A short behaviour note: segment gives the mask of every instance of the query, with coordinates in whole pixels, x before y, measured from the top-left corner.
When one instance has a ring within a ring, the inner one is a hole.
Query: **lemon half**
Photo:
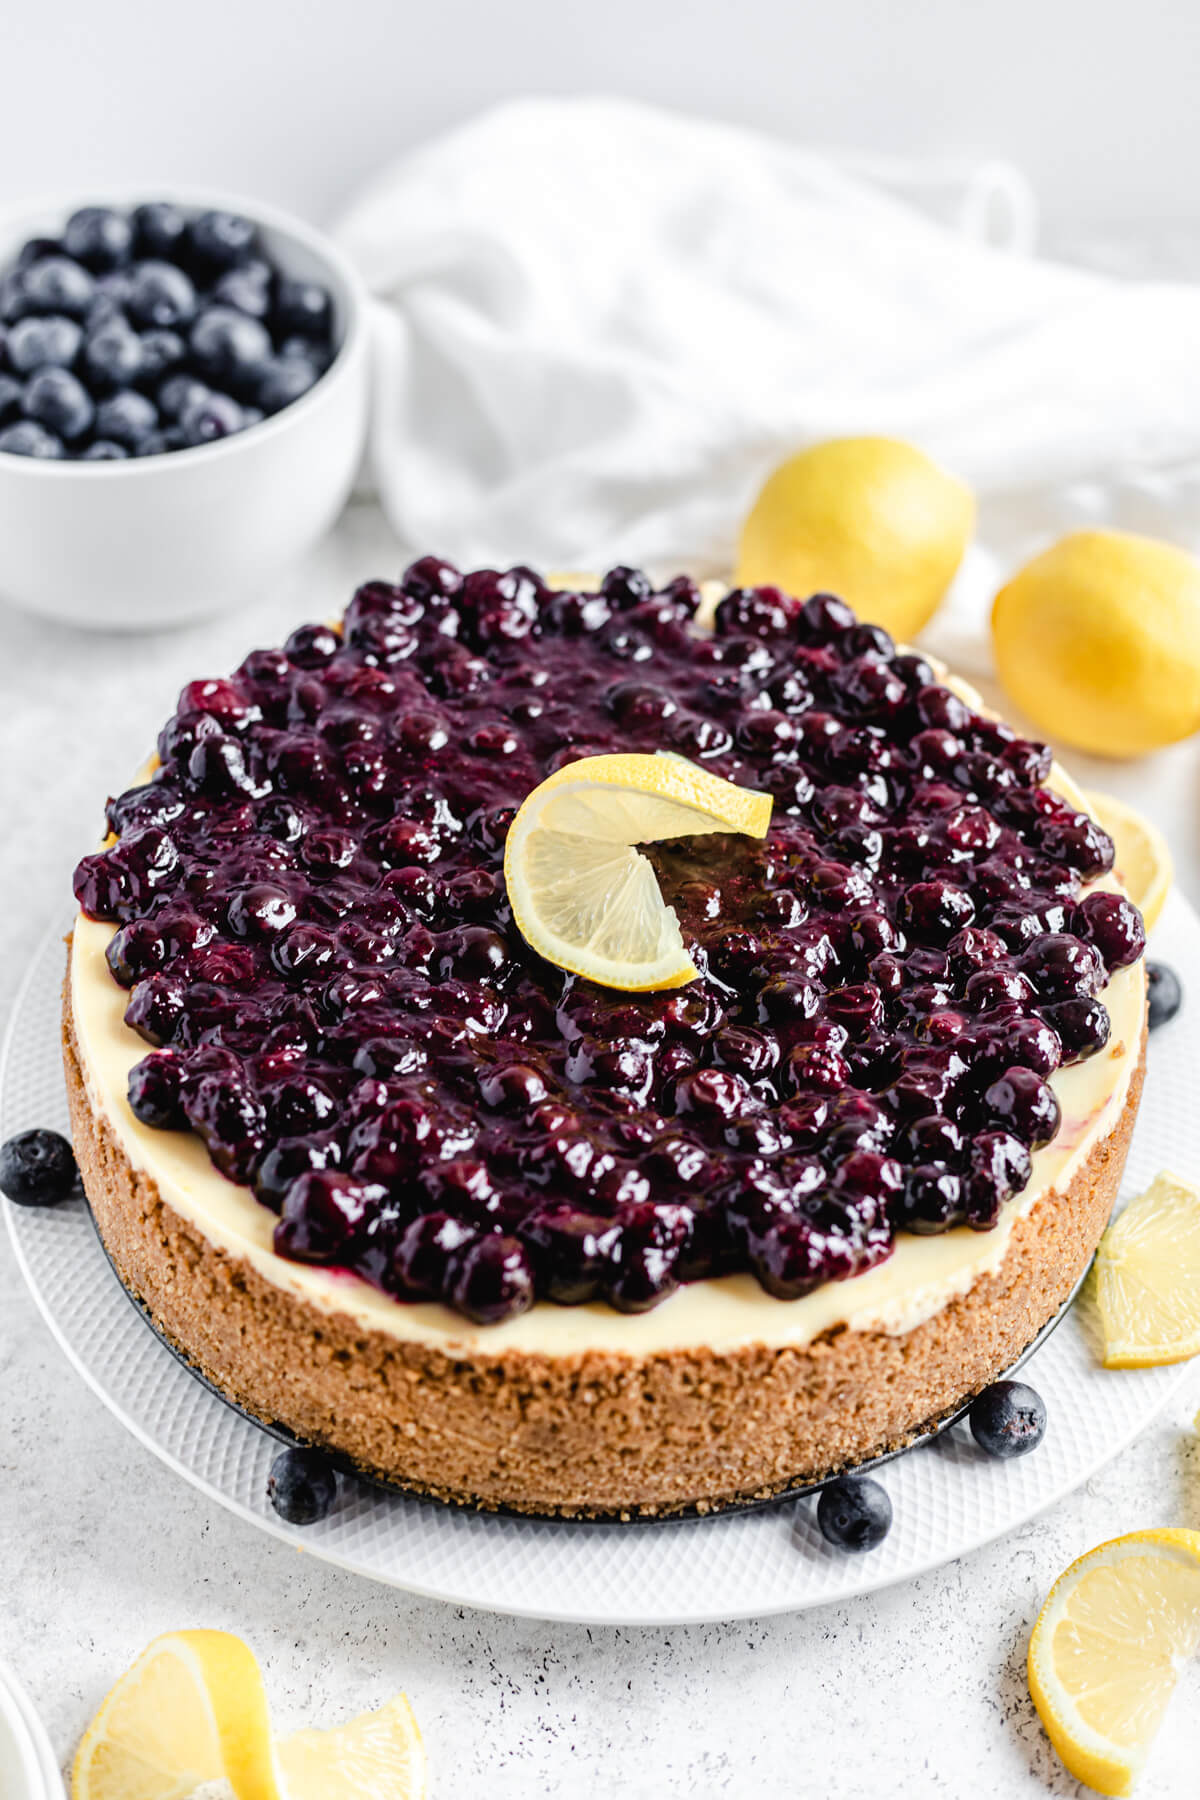
[[[630,992],[676,988],[699,974],[684,945],[674,910],[665,904],[653,868],[637,844],[697,835],[733,832],[760,839],[766,836],[773,798],[726,781],[678,756],[628,753],[581,758],[556,772],[527,796],[508,832],[503,866],[515,923],[531,946],[550,963],[605,986]]]
[[[1035,1625],[1027,1657],[1030,1694],[1053,1745],[1070,1773],[1105,1795],[1122,1796],[1131,1793],[1175,1687],[1178,1660],[1194,1653],[1200,1640],[1200,1532],[1166,1528],[1134,1533],[1098,1546],[1071,1565],[1054,1586]]]

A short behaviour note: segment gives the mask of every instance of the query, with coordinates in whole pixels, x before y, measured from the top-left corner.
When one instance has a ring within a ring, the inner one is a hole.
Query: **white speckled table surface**
[[[102,1692],[150,1637],[167,1628],[205,1624],[241,1632],[260,1653],[280,1725],[330,1722],[406,1688],[428,1740],[433,1800],[575,1795],[954,1796],[985,1793],[997,1800],[1080,1793],[1047,1746],[1027,1695],[1023,1666],[1028,1632],[1050,1582],[1073,1557],[1105,1537],[1148,1524],[1200,1523],[1200,1443],[1189,1423],[1200,1397],[1200,1369],[1181,1403],[1083,1489],[1005,1541],[934,1574],[843,1607],[746,1624],[632,1631],[552,1625],[467,1612],[405,1596],[308,1559],[213,1507],[126,1435],[70,1370],[34,1311],[4,1245],[0,1249],[0,1652],[22,1675],[65,1763]],[[37,941],[64,912],[72,864],[96,834],[98,799],[124,785],[184,679],[230,668],[252,644],[278,641],[299,619],[337,611],[357,580],[396,569],[402,557],[373,508],[357,506],[298,578],[254,612],[163,636],[83,636],[0,608],[0,784],[7,830],[0,875],[0,1020]],[[1168,830],[1188,897],[1200,903],[1196,792],[1200,748],[1195,742],[1140,765],[1102,766],[1071,759],[1081,779],[1133,798]],[[1190,1670],[1159,1744],[1142,1800],[1194,1793],[1200,1671]]]

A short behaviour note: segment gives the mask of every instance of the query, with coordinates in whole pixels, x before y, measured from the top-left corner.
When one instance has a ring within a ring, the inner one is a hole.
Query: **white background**
[[[523,92],[613,92],[766,127],[811,144],[911,153],[1005,154],[1027,168],[1053,225],[1160,223],[1198,217],[1200,10],[1186,0],[812,0],[253,0],[151,5],[143,0],[6,0],[0,8],[0,202],[60,189],[79,190],[83,170],[97,183],[192,181],[262,196],[326,218],[361,178],[390,155],[499,99]]]

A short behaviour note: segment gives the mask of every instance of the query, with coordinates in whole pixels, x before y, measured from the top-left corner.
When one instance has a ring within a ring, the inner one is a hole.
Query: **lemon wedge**
[[[516,924],[532,947],[552,964],[608,987],[630,992],[676,988],[699,974],[684,945],[674,910],[665,904],[650,861],[636,849],[637,844],[703,834],[732,833],[765,838],[773,797],[737,786],[675,755],[619,754],[583,758],[565,766],[534,789],[519,809],[507,836],[503,871]]]
[[[1133,1533],[1098,1546],[1072,1564],[1055,1584],[1036,1622],[1029,1647],[1028,1674],[1031,1695],[1052,1744],[1071,1774],[1107,1796],[1130,1795],[1175,1687],[1178,1660],[1193,1653],[1200,1642],[1200,1533],[1182,1529],[1162,1529]]]
[[[1115,870],[1134,903],[1142,913],[1148,931],[1161,913],[1174,878],[1173,860],[1165,839],[1157,827],[1126,803],[1108,794],[1090,791],[1085,797],[1087,809],[1114,841],[1116,851]]]
[[[420,1800],[425,1791],[425,1760],[421,1736],[407,1699],[401,1694],[382,1708],[327,1731],[300,1730],[276,1745],[272,1738],[267,1700],[256,1656],[238,1636],[218,1630],[185,1630],[156,1638],[107,1695],[79,1745],[72,1774],[72,1800],[184,1800],[206,1783],[225,1783],[237,1800],[395,1800]]]
[[[405,1696],[398,1695],[377,1711],[365,1713],[338,1728],[298,1731],[279,1743],[279,1758],[286,1782],[287,1800],[418,1800],[425,1792],[425,1752],[416,1720]]]
[[[1145,1193],[1130,1203],[1102,1237],[1096,1259],[1096,1293],[1104,1339],[1104,1366],[1111,1368],[1155,1366],[1183,1361],[1200,1353],[1200,1193],[1177,1177],[1167,1172],[1160,1173]]]
[[[247,1644],[230,1632],[190,1630],[166,1634],[153,1641],[105,1698],[81,1742],[73,1767],[72,1800],[184,1800],[200,1783],[227,1780],[239,1800],[281,1800],[281,1786],[270,1729],[268,1705],[258,1664]]]

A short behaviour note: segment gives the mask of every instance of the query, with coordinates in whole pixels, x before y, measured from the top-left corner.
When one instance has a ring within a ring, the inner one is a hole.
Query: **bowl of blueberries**
[[[306,224],[257,205],[179,193],[165,198],[29,207],[0,220],[0,598],[70,623],[105,628],[152,628],[210,615],[253,599],[332,524],[348,497],[364,447],[369,375],[365,293],[355,272],[330,243]]]

